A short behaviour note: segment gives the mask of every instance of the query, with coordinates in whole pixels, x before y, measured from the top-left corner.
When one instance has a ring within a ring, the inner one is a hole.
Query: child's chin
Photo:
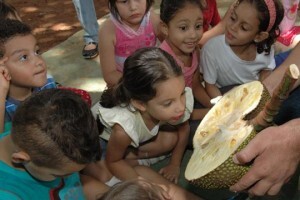
[[[46,85],[47,81],[47,79],[45,80],[38,81],[36,82],[34,87],[44,87],[42,86]]]

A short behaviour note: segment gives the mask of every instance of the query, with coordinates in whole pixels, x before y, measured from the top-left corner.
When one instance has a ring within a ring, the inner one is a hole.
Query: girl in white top
[[[141,165],[149,165],[159,160],[158,157],[172,153],[169,164],[159,171],[166,178],[173,182],[177,183],[180,171],[180,166],[187,142],[189,131],[189,127],[188,120],[193,108],[193,96],[190,88],[186,88],[184,79],[181,68],[177,64],[175,60],[167,52],[155,47],[151,47],[138,50],[132,55],[127,58],[124,64],[123,76],[117,85],[104,91],[101,97],[99,111],[99,118],[104,127],[101,138],[108,141],[106,155],[106,164],[111,173],[117,178],[121,180],[127,180],[137,178],[137,174],[132,166]]]
[[[231,17],[227,21],[225,29],[225,34],[211,39],[204,46],[201,53],[201,65],[205,82],[205,87],[210,97],[213,98],[221,95],[219,88],[231,85],[240,84],[259,79],[262,80],[271,73],[275,66],[273,44],[280,33],[279,29],[279,25],[283,17],[283,7],[279,0],[239,0],[231,13]]]

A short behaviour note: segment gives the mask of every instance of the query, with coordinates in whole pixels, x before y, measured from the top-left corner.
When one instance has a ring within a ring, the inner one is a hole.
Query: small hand
[[[177,185],[178,181],[178,180],[180,172],[180,166],[172,165],[173,164],[168,164],[167,166],[161,169],[160,169],[159,173],[163,175],[164,177],[170,181],[176,183]]]
[[[0,88],[2,91],[7,93],[7,92],[9,88],[11,77],[7,69],[3,67],[0,66]]]

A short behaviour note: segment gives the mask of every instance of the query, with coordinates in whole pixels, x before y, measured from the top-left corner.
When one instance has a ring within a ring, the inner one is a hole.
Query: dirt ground
[[[46,51],[50,49],[65,40],[72,35],[81,29],[81,26],[76,13],[72,0],[6,0],[11,4],[16,7],[23,21],[30,25],[39,42],[42,52]],[[106,0],[94,0],[95,8],[98,19],[99,18],[108,13],[107,5]]]

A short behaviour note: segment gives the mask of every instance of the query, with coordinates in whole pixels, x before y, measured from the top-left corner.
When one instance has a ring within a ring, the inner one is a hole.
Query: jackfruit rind
[[[196,179],[189,180],[190,183],[204,189],[217,189],[228,188],[237,182],[242,176],[246,174],[246,172],[250,169],[251,165],[252,164],[244,165],[238,165],[233,162],[233,153],[226,161],[214,170],[211,172],[200,178]],[[235,153],[239,151],[245,147],[248,144],[250,140],[254,138],[256,134],[254,130],[253,131],[246,139],[238,148]]]
[[[258,106],[252,111],[244,117],[244,120],[250,120],[255,118],[258,114],[258,113],[262,111],[267,102],[271,99],[271,95],[270,94],[264,85],[264,92],[262,94],[261,101],[260,101]]]

